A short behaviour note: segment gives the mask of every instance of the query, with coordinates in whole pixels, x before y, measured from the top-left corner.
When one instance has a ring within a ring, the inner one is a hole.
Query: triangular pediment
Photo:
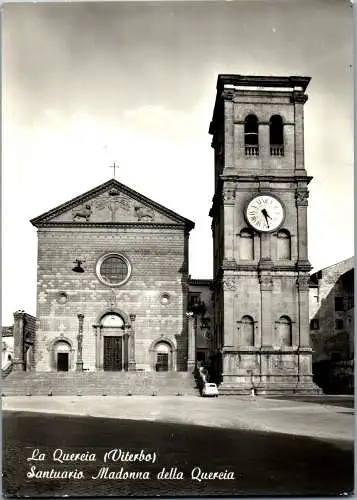
[[[44,225],[71,224],[75,225],[80,224],[94,225],[103,224],[170,224],[176,224],[183,225],[190,229],[194,228],[194,223],[144,196],[113,179],[57,207],[31,220],[32,224],[37,227]]]

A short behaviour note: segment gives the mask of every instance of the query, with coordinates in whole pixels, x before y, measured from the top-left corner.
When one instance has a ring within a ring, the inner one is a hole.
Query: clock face
[[[249,202],[246,209],[246,217],[248,222],[255,230],[263,232],[271,232],[277,229],[282,224],[284,217],[284,209],[282,204],[278,199],[271,195],[258,195]]]

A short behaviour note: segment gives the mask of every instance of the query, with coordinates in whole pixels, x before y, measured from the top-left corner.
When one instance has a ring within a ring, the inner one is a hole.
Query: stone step
[[[150,395],[154,393],[158,395],[198,395],[198,390],[194,379],[191,373],[183,372],[168,372],[164,373],[150,372],[35,372],[14,372],[3,381],[2,393],[6,396],[21,395],[124,395],[130,393],[134,395]]]

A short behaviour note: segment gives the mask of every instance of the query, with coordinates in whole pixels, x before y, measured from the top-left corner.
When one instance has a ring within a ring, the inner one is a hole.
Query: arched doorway
[[[56,371],[69,371],[71,368],[71,346],[67,341],[63,340],[59,340],[54,343],[53,348],[53,357],[54,367]]]
[[[118,313],[108,312],[101,318],[100,325],[101,334],[103,339],[102,347],[103,371],[120,371],[127,368],[127,344],[126,337],[124,340],[124,322],[121,316]]]
[[[153,371],[164,372],[175,370],[176,360],[176,352],[175,347],[171,340],[166,338],[161,338],[153,342],[149,350],[151,359],[151,364]]]

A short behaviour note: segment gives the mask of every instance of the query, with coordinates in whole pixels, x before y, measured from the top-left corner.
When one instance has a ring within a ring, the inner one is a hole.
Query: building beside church
[[[212,350],[213,332],[212,330],[214,317],[212,294],[212,280],[204,279],[193,279],[189,278],[189,288],[188,309],[193,315],[195,342],[196,350],[195,359],[197,363],[209,364]]]
[[[353,392],[354,384],[354,257],[345,260],[313,273],[310,280],[310,329],[311,343],[313,350],[313,370],[316,383],[326,392],[342,393]]]
[[[197,361],[208,363],[211,379],[221,382],[220,393],[225,394],[249,393],[253,387],[257,393],[282,392],[314,392],[318,390],[312,380],[312,354],[309,325],[309,287],[311,266],[308,259],[307,226],[308,186],[310,179],[304,165],[304,105],[307,100],[306,89],[310,79],[306,77],[266,77],[231,75],[218,75],[216,99],[210,129],[214,153],[215,187],[211,211],[213,243],[213,280],[190,280],[188,259],[189,235],[195,224],[113,179],[30,221],[38,230],[37,324],[33,343],[32,368],[39,372],[116,372],[192,372]]]
[[[13,314],[14,322],[12,326],[5,326],[1,328],[1,334],[3,343],[2,356],[2,369],[6,374],[7,369],[18,368],[25,371],[30,371],[34,366],[34,355],[33,346],[36,328],[36,318],[22,310],[18,310]]]

